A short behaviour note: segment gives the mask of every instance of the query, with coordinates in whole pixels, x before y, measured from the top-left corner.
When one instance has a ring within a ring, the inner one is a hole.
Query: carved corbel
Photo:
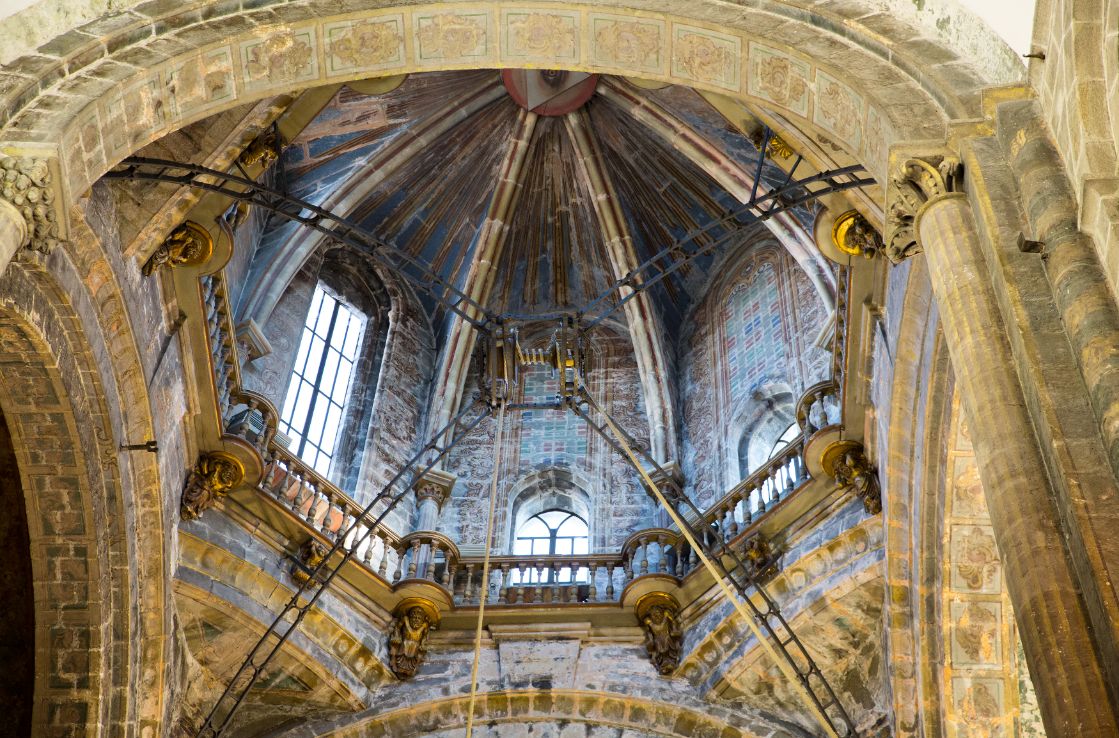
[[[163,267],[192,266],[204,263],[211,255],[213,248],[213,239],[205,228],[192,221],[186,221],[173,230],[166,240],[151,255],[142,268],[142,274],[147,277]]]
[[[881,492],[876,470],[870,466],[862,444],[855,441],[838,441],[825,448],[822,458],[822,466],[825,472],[835,480],[837,488],[849,491],[862,500],[866,511],[874,516],[882,511]]]
[[[267,168],[279,158],[282,142],[275,128],[270,128],[252,141],[238,156],[238,163],[243,167],[247,168],[259,164],[262,170]]]
[[[212,452],[200,456],[195,466],[188,474],[181,500],[181,517],[185,520],[197,519],[218,500],[224,497],[244,479],[244,468],[240,461],[231,455],[223,452]]]
[[[428,635],[430,630],[438,627],[440,616],[437,606],[428,599],[417,597],[409,597],[401,601],[394,611],[394,618],[391,624],[388,645],[390,668],[399,679],[408,679],[414,676],[426,657]]]
[[[680,606],[672,595],[662,592],[651,592],[639,598],[635,605],[635,614],[645,633],[645,647],[651,661],[660,674],[666,676],[671,675],[679,665],[682,653],[683,637],[679,617]]]
[[[296,559],[293,563],[291,569],[292,578],[297,584],[302,585],[309,581],[314,570],[325,560],[328,550],[325,546],[314,538],[310,538],[301,546]]]
[[[837,249],[843,253],[871,259],[884,251],[884,244],[881,236],[875,228],[856,210],[850,210],[843,213],[836,218],[832,230],[832,239]]]
[[[30,158],[18,158],[0,155],[0,198],[12,204],[23,218],[26,228],[23,246],[44,253],[50,253],[53,247],[61,243],[60,230],[53,207],[54,193],[52,186],[52,177],[47,160]]]
[[[778,571],[778,553],[767,539],[759,533],[745,542],[743,549],[743,556],[751,578],[756,581],[766,581],[773,577]]]
[[[888,184],[885,247],[885,254],[895,264],[922,251],[915,230],[915,221],[921,208],[951,193],[959,191],[962,171],[959,159],[953,156],[934,156],[923,158],[910,158],[902,160],[890,176]]]

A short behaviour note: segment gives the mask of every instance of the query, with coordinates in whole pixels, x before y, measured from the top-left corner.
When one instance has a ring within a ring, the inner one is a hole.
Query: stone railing
[[[222,425],[228,424],[231,418],[231,401],[234,391],[239,391],[241,383],[232,318],[223,271],[216,274],[202,277],[200,281],[201,293],[214,378],[214,384]]]
[[[625,586],[634,578],[621,553],[607,554],[555,556],[491,556],[487,603],[501,605],[530,604],[554,605],[616,602]],[[461,558],[454,581],[454,594],[456,605],[470,606],[479,604],[482,589],[483,557],[475,556]]]
[[[841,420],[841,410],[838,384],[833,380],[826,380],[810,387],[806,390],[798,402],[796,409],[796,421],[806,438],[827,426],[840,424]]]
[[[703,516],[704,523],[718,525],[726,540],[736,537],[742,529],[751,525],[769,509],[810,479],[803,454],[807,438],[802,435],[788,445],[736,486],[722,498],[711,505]]]

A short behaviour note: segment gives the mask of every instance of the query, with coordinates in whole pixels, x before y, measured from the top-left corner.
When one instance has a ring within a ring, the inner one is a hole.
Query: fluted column
[[[966,415],[1019,629],[1047,731],[1050,735],[1099,737],[1119,735],[1119,727],[1104,675],[1109,656],[1100,652],[1066,551],[1050,484],[991,281],[969,202],[958,190],[959,164],[950,157],[904,160],[892,176],[887,247],[897,258],[923,250]]]

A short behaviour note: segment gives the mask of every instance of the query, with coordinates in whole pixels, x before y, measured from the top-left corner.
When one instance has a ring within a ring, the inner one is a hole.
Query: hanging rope
[[[479,608],[475,634],[469,703],[466,728],[466,738],[471,738],[473,725],[477,691],[478,674],[484,614],[488,592],[490,561],[497,494],[498,480],[502,458],[503,430],[505,411],[505,402],[501,401],[498,408],[497,424],[495,437],[494,464],[490,490],[490,502],[484,553]]]

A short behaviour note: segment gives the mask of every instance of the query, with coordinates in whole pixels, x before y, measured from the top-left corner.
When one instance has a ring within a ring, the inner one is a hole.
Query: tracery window
[[[551,509],[532,516],[517,529],[513,549],[514,555],[547,557],[552,556],[581,555],[589,553],[589,530],[586,521],[574,513],[557,509]],[[585,566],[574,570],[570,567],[554,568],[529,568],[524,576],[517,569],[512,572],[513,584],[566,584],[587,582],[589,577],[589,571]]]
[[[316,287],[307,316],[281,415],[279,430],[290,438],[289,448],[320,474],[327,475],[336,450],[343,418],[366,321],[365,316],[342,300],[320,283]]]

